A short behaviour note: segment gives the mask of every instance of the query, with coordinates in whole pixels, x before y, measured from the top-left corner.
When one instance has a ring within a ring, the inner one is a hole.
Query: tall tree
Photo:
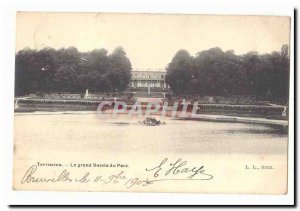
[[[126,89],[131,79],[131,69],[132,69],[130,61],[126,56],[126,53],[122,47],[117,47],[113,52],[113,53],[109,55],[110,66],[109,71],[105,76],[108,81],[111,81],[112,86],[111,88],[115,90],[109,90],[112,91],[122,91]]]
[[[179,50],[175,55],[171,62],[171,63],[168,64],[167,68],[166,81],[175,93],[179,94],[183,94],[187,91],[188,85],[192,78],[192,59],[188,51],[184,50]]]

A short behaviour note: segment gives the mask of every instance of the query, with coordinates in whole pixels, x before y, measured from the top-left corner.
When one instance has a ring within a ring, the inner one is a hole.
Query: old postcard
[[[13,189],[17,191],[26,190],[51,191],[146,192],[263,194],[286,194],[288,190],[288,144],[294,141],[289,139],[289,123],[291,98],[289,92],[290,82],[290,35],[291,19],[287,16],[210,15],[188,14],[164,14],[45,12],[17,12],[16,23],[14,125],[14,158]]]

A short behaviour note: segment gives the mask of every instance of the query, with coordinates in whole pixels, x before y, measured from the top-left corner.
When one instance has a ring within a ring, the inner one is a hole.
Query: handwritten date
[[[121,171],[116,174],[114,174],[107,176],[97,175],[93,175],[89,172],[85,172],[82,176],[78,177],[72,176],[70,171],[65,169],[60,172],[60,174],[55,174],[58,176],[38,176],[43,172],[38,172],[38,165],[32,165],[25,173],[21,180],[21,184],[30,183],[83,183],[91,183],[114,184],[123,184],[127,189],[136,186],[147,186],[155,183],[160,181],[191,180],[210,180],[214,177],[206,172],[204,166],[199,166],[189,167],[187,161],[183,161],[181,158],[176,160],[175,162],[169,162],[168,158],[163,159],[163,160],[153,167],[144,169],[149,172],[154,174],[149,177],[153,179],[146,178],[146,179],[135,177],[130,177],[126,176],[125,172]]]

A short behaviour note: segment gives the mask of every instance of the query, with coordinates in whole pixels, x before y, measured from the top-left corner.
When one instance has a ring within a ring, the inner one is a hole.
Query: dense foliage
[[[116,48],[110,55],[106,49],[98,49],[88,52],[79,52],[74,46],[66,49],[64,48],[57,50],[50,48],[45,48],[40,50],[24,49],[17,52],[15,62],[15,95],[17,96],[34,93],[47,92],[69,92],[74,93],[83,92],[87,89],[94,91],[103,91],[107,92],[122,91],[127,88],[131,78],[131,65],[130,61],[126,56],[125,51],[120,47]]]
[[[170,86],[172,90],[175,94],[193,94],[217,96],[246,95],[254,95],[260,98],[272,100],[282,100],[286,101],[288,99],[289,77],[289,61],[288,46],[283,44],[281,51],[262,55],[257,52],[249,52],[243,55],[235,55],[233,51],[228,51],[224,52],[219,48],[214,48],[197,53],[195,57],[191,56],[186,50],[179,50],[168,65],[167,70],[166,81]]]

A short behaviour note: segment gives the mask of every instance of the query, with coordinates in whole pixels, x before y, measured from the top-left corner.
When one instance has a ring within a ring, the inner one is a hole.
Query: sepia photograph
[[[291,76],[291,16],[255,15],[158,14],[150,13],[42,12],[18,11],[16,18],[14,108],[13,181],[12,188],[16,191],[62,191],[182,193],[223,194],[253,194],[284,195],[288,193],[288,143],[295,141],[289,139],[290,108],[291,98],[290,94]]]

